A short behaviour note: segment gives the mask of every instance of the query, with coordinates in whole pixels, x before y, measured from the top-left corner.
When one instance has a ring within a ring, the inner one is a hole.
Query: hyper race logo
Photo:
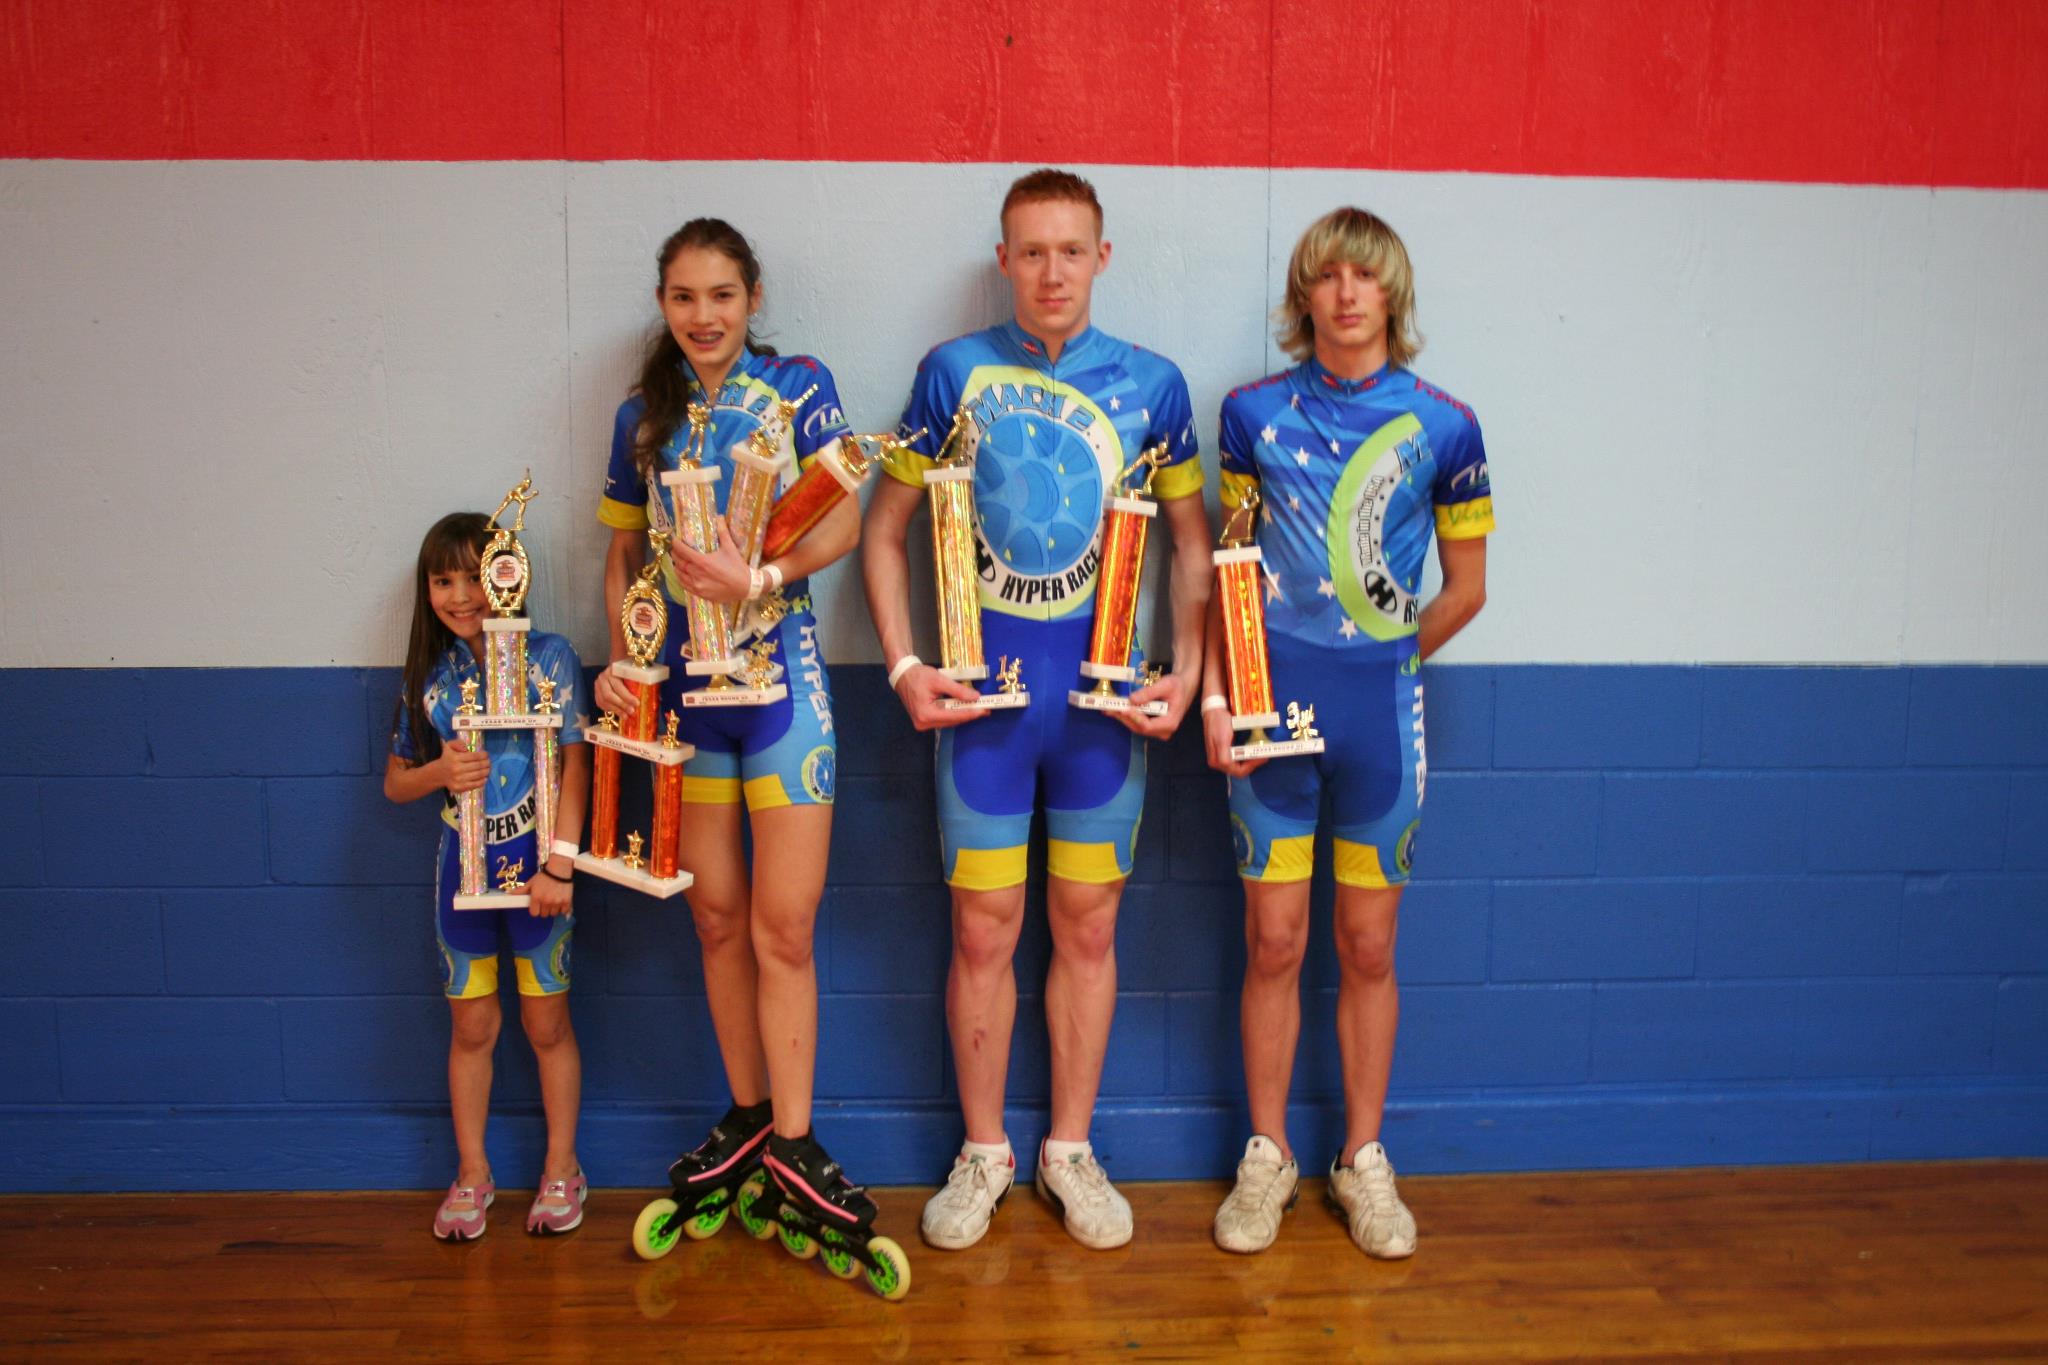
[[[1415,503],[1428,500],[1426,469],[1431,457],[1426,436],[1416,417],[1404,414],[1380,428],[1358,446],[1347,462],[1331,502],[1326,536],[1331,580],[1349,618],[1339,628],[1347,639],[1362,631],[1373,639],[1390,640],[1413,634],[1419,619],[1419,556],[1406,541],[1413,533]]]
[[[1090,399],[1065,385],[1036,382],[991,382],[967,401],[972,423],[963,441],[973,462],[978,564],[985,602],[1016,615],[1058,617],[1076,609],[1091,596],[1099,551],[1098,538],[1105,493],[1122,466],[1122,444],[1109,419]]]

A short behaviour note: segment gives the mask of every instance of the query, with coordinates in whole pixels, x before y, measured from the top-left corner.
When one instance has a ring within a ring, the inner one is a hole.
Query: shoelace
[[[946,1204],[954,1208],[972,1208],[988,1185],[989,1164],[986,1158],[976,1156],[957,1161],[947,1177],[945,1190]]]
[[[1274,1194],[1283,1171],[1283,1165],[1246,1160],[1240,1163],[1237,1182],[1228,1201],[1236,1212],[1242,1215],[1254,1212],[1264,1207]]]
[[[1375,1215],[1391,1215],[1399,1207],[1391,1170],[1385,1163],[1368,1167],[1359,1172]]]
[[[1082,1202],[1092,1207],[1109,1206],[1113,1201],[1113,1192],[1105,1170],[1099,1163],[1088,1157],[1076,1156],[1069,1159],[1068,1164],[1079,1180]]]

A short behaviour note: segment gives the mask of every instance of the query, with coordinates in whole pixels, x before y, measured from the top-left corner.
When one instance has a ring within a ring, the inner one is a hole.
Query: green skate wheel
[[[644,1260],[658,1260],[673,1250],[681,1234],[683,1221],[679,1216],[679,1205],[671,1198],[658,1198],[645,1206],[637,1217],[632,1230],[632,1246],[637,1255]]]
[[[694,1215],[684,1225],[684,1231],[693,1240],[704,1240],[714,1236],[722,1229],[731,1211],[732,1199],[729,1192],[721,1189],[715,1191],[699,1202]]]
[[[892,1239],[884,1236],[874,1238],[866,1248],[876,1265],[866,1268],[866,1278],[871,1288],[887,1301],[899,1301],[907,1295],[911,1284],[911,1267],[900,1245]]]
[[[785,1250],[799,1259],[810,1259],[818,1253],[818,1246],[806,1233],[778,1220],[776,1227],[777,1233]]]
[[[765,1240],[774,1234],[777,1225],[772,1217],[766,1216],[760,1211],[760,1202],[765,1196],[766,1180],[758,1171],[741,1186],[736,1203],[736,1211],[743,1228],[756,1240]]]
[[[835,1229],[822,1232],[820,1252],[824,1266],[834,1277],[846,1280],[855,1278],[862,1268]]]

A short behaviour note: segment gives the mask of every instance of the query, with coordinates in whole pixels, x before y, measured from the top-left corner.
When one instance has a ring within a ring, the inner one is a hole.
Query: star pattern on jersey
[[[1300,500],[1298,495],[1291,493],[1288,496],[1288,503],[1291,511],[1300,512]]]
[[[1290,403],[1291,407],[1298,410],[1301,405],[1301,399],[1298,393],[1290,394]]]
[[[1296,461],[1299,466],[1305,468],[1309,465],[1310,460],[1310,456],[1306,449],[1298,446],[1294,453]]]
[[[1328,598],[1334,598],[1335,594],[1334,584],[1330,578],[1323,578],[1319,580],[1317,591],[1319,595]]]
[[[1121,402],[1119,397],[1112,395],[1109,400],[1109,409],[1113,412],[1117,412],[1121,410]]]
[[[1261,430],[1261,439],[1268,444],[1276,443],[1278,433],[1274,425],[1268,424]]]
[[[1355,638],[1360,633],[1354,620],[1347,615],[1340,621],[1339,632],[1346,640]]]
[[[1266,586],[1266,597],[1269,604],[1274,601],[1287,602],[1279,578],[1276,572],[1269,566],[1263,566]]]
[[[1332,438],[1329,442],[1331,453],[1335,454],[1340,453],[1340,445],[1338,439]]]

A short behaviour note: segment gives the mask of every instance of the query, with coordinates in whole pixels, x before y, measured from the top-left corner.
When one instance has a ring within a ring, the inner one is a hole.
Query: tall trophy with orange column
[[[525,507],[535,496],[529,474],[507,494],[492,517],[493,534],[481,553],[479,576],[494,615],[483,620],[484,704],[478,705],[476,679],[463,683],[463,700],[452,720],[460,742],[472,752],[480,748],[485,730],[527,731],[533,744],[536,849],[547,850],[553,839],[560,780],[558,732],[562,723],[551,680],[543,681],[537,705],[529,706],[527,641],[532,621],[520,614],[532,582],[531,562],[520,540]],[[521,863],[501,854],[496,868],[485,869],[484,790],[477,789],[458,797],[459,885],[451,903],[456,910],[488,910],[526,907],[530,899],[524,889],[528,873]],[[516,504],[517,511],[511,527],[498,525],[499,517]]]
[[[745,655],[735,643],[735,612],[726,605],[712,602],[685,591],[684,602],[690,641],[683,649],[687,674],[712,679],[708,686],[683,693],[684,707],[768,704],[788,694],[786,685],[774,680],[779,668],[760,651]],[[691,433],[684,447],[678,469],[662,473],[661,482],[671,493],[673,536],[700,553],[712,553],[718,548],[717,509],[713,486],[721,475],[717,467],[703,462],[711,411],[704,404],[690,404],[686,411]],[[767,486],[772,491],[772,471]]]
[[[875,464],[925,434],[923,428],[904,441],[891,434],[872,436],[849,435],[827,447],[774,503],[766,526],[761,553],[763,560],[778,559],[792,548],[846,498],[857,497],[863,481]],[[873,441],[879,448],[878,453],[870,456],[860,443]]]
[[[677,737],[678,717],[671,710],[665,732],[658,737],[660,685],[670,674],[659,662],[668,624],[666,604],[659,585],[660,560],[667,550],[667,535],[652,528],[648,533],[656,556],[630,585],[622,601],[620,619],[629,657],[610,666],[635,695],[636,707],[626,721],[608,711],[585,734],[594,747],[590,847],[575,859],[579,869],[658,898],[668,898],[689,887],[693,879],[678,866],[683,764],[695,751]],[[637,830],[628,834],[626,855],[619,856],[619,787],[622,755],[641,759],[654,765],[653,844],[643,857],[644,838]]]
[[[1229,756],[1236,761],[1323,752],[1326,743],[1314,727],[1314,708],[1290,701],[1287,707],[1288,738],[1273,740],[1267,732],[1281,723],[1274,701],[1265,630],[1263,554],[1254,542],[1260,497],[1254,487],[1227,518],[1219,549],[1213,553],[1221,612],[1232,728],[1249,733],[1244,743],[1231,745]]]
[[[1167,457],[1168,447],[1164,443],[1142,452],[1119,476],[1105,501],[1093,623],[1088,656],[1078,666],[1083,677],[1097,681],[1094,689],[1069,691],[1069,704],[1082,709],[1106,711],[1137,710],[1150,716],[1164,715],[1168,708],[1164,700],[1133,704],[1127,695],[1116,690],[1115,684],[1142,683],[1140,669],[1129,662],[1134,636],[1148,530],[1158,505],[1150,496],[1152,480]],[[1142,469],[1143,479],[1134,490],[1129,484]]]
[[[971,419],[964,404],[957,412],[932,467],[923,473],[931,516],[936,593],[940,630],[941,673],[957,682],[978,682],[991,676],[982,645],[972,462],[960,452],[961,440]],[[1007,709],[1029,705],[1029,695],[1020,676],[1021,661],[1003,657],[996,672],[999,688],[972,701],[946,699],[944,709]]]

